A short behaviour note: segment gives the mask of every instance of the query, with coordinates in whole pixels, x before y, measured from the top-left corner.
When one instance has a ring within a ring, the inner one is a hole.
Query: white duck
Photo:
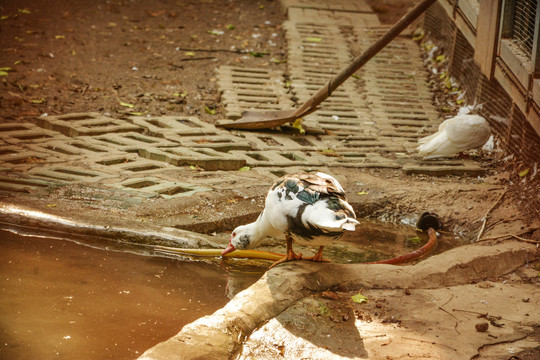
[[[438,132],[418,140],[419,144],[418,148],[419,154],[424,156],[425,159],[441,157],[450,157],[462,152],[475,148],[483,146],[489,139],[491,135],[491,130],[486,120],[482,116],[465,114],[467,115],[458,114],[458,115],[441,123]]]
[[[271,267],[286,261],[302,259],[302,255],[294,253],[292,247],[293,241],[301,245],[316,246],[320,247],[315,256],[303,259],[317,261],[328,261],[322,258],[323,247],[339,239],[345,231],[353,231],[358,223],[353,209],[346,199],[344,190],[336,179],[329,175],[319,172],[317,173],[305,173],[286,175],[277,180],[268,192],[265,202],[265,208],[255,222],[237,227],[232,233],[228,247],[221,253],[224,255],[238,249],[242,250],[256,246],[267,237],[277,237],[285,235],[287,246],[287,252],[286,257],[274,263]]]

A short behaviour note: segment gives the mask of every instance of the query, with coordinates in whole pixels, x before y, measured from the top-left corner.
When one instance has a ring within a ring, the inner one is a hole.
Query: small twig
[[[417,341],[425,343],[429,343],[430,344],[442,346],[448,348],[457,352],[458,350],[450,346],[444,344],[438,343],[432,341],[428,341],[426,340],[413,338],[407,337],[402,336],[401,338],[404,339]]]
[[[494,317],[498,319],[499,319],[512,322],[519,323],[519,321],[512,320],[510,319],[504,318],[500,316],[489,315],[489,313],[483,313],[469,310],[457,309],[452,309],[452,311],[456,311],[468,313],[477,315],[477,317],[485,318]]]
[[[489,208],[484,217],[482,225],[477,237],[476,242],[478,242],[482,235],[486,225],[489,213],[491,212],[500,201],[506,193],[507,191],[506,189],[504,192],[503,191],[493,205]]]
[[[528,239],[523,238],[517,235],[511,234],[509,236],[514,238],[520,241],[536,244],[540,244],[540,241],[536,240]]]
[[[456,320],[455,327],[454,327],[456,332],[461,335],[461,334],[457,329],[459,321],[456,316],[455,316],[443,308],[443,306],[447,305],[453,298],[453,294],[452,294],[449,300],[442,305],[438,308],[448,314]]]
[[[518,234],[507,234],[489,237],[485,237],[479,240],[480,241],[494,240],[498,240],[512,237],[513,238],[517,240],[534,244],[540,244],[540,241],[521,237],[521,236],[530,232],[534,230],[535,229],[530,229],[528,230]]]
[[[214,57],[192,57],[188,58],[183,58],[178,61],[186,61],[203,60],[212,60],[217,59]]]
[[[205,49],[197,48],[193,49],[187,48],[177,48],[177,50],[185,51],[198,52],[225,52],[240,53],[244,52],[243,50],[239,49],[234,50],[232,49]]]

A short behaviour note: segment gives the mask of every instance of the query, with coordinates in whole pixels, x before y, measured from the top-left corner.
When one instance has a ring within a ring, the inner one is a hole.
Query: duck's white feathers
[[[250,242],[247,247],[254,247],[267,236],[276,237],[289,234],[298,244],[313,246],[325,246],[338,239],[344,231],[354,231],[355,226],[358,222],[353,209],[346,199],[344,190],[336,179],[324,173],[304,173],[287,175],[277,180],[268,192],[265,203],[265,208],[255,223],[246,225],[250,234]],[[244,228],[236,228],[235,233]]]
[[[461,152],[480,147],[486,143],[490,137],[491,133],[488,123],[484,118],[478,115],[459,115],[447,120],[440,124],[438,132],[418,140],[420,146],[418,146],[419,153],[426,158],[449,157]]]

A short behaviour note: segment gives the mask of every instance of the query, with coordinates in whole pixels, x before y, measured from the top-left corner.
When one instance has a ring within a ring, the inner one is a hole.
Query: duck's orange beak
[[[221,255],[225,255],[236,250],[234,246],[232,245],[232,241],[230,240],[228,245],[226,249],[222,251]]]

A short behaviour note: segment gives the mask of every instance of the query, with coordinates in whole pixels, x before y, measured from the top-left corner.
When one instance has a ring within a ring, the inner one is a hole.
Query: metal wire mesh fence
[[[457,80],[466,92],[465,99],[468,104],[483,104],[481,113],[485,116],[489,123],[504,157],[512,157],[519,162],[533,165],[540,162],[540,138],[504,88],[494,79],[488,80],[474,61],[474,49],[448,16],[444,8],[439,3],[435,3],[427,12],[424,19],[424,29],[428,35],[447,55],[450,59],[448,72],[450,76]],[[525,33],[530,31],[530,27],[526,24],[530,15],[523,12],[532,7],[536,10],[536,1],[521,0],[519,5],[523,14],[519,15],[522,19],[516,19],[514,28],[521,27],[523,30],[513,32],[526,47],[530,46],[532,52],[532,39],[529,41]],[[540,112],[534,103],[533,110]],[[533,13],[533,29],[534,27],[534,11]]]
[[[516,0],[513,15],[512,36],[512,40],[524,53],[529,59],[531,59],[533,47],[534,32],[536,15],[537,1],[535,0]]]
[[[449,17],[445,9],[437,2],[427,12],[424,19],[424,29],[429,38],[439,46],[450,60],[448,67],[448,72],[450,76],[460,83],[461,89],[466,91],[464,99],[467,104],[482,104],[481,114],[488,120],[498,148],[499,159],[504,159],[506,164],[518,167],[519,175],[528,170],[535,172],[540,171],[540,138],[509,94],[510,89],[506,89],[495,79],[488,80],[483,74],[477,64],[473,61],[474,49]],[[512,41],[516,43],[522,51],[532,54],[532,36],[530,24],[532,9],[536,10],[536,1],[518,0],[516,6],[516,17],[513,26]],[[526,182],[514,173],[514,178],[520,181],[509,183],[517,189],[515,201],[533,218],[540,215],[540,197],[538,191],[540,180],[539,175]],[[514,87],[512,92],[520,92],[519,96],[526,98],[529,94],[517,84],[512,75],[501,60],[497,58],[497,64],[508,81]],[[534,101],[529,101],[530,109],[540,116],[540,109]],[[534,15],[531,23],[534,30]]]

